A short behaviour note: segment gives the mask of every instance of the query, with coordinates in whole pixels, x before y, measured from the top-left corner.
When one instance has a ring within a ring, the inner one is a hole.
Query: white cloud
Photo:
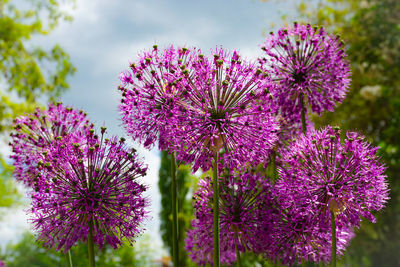
[[[0,138],[0,154],[6,161],[7,162],[11,154],[11,150],[10,146],[9,146],[6,138]],[[7,142],[3,142],[4,139]]]
[[[146,232],[155,240],[157,240],[161,245],[161,241],[159,231],[159,221],[160,203],[161,199],[158,188],[158,173],[160,166],[160,159],[158,150],[154,149],[149,151],[140,146],[135,145],[138,155],[144,158],[144,162],[148,167],[147,175],[142,179],[143,183],[149,186],[149,190],[144,194],[150,199],[150,207],[147,209],[150,211],[149,215],[149,219],[150,219],[145,227],[147,230]],[[132,147],[132,141],[127,143]]]
[[[28,216],[26,215],[23,206],[18,208],[14,208],[10,210],[4,214],[2,212],[2,219],[0,222],[0,246],[5,246],[8,242],[15,241],[24,232],[29,228],[28,220]]]

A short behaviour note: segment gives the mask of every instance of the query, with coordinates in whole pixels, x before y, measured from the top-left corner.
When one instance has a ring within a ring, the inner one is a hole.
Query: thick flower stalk
[[[14,177],[28,186],[32,186],[34,177],[38,175],[37,164],[42,157],[47,147],[53,143],[56,138],[72,134],[79,135],[84,134],[87,128],[83,126],[89,122],[85,113],[59,103],[54,105],[50,103],[48,109],[44,110],[37,109],[35,112],[17,118],[14,123],[15,132],[11,134],[12,141],[8,144],[12,147],[12,153],[11,158],[15,167],[14,172]]]
[[[318,222],[331,222],[331,217],[335,218],[335,229],[339,229],[354,226],[359,227],[362,217],[366,218],[373,222],[377,221],[370,212],[382,209],[388,199],[388,185],[384,174],[385,168],[376,153],[378,148],[372,146],[360,134],[353,132],[346,132],[346,138],[341,141],[339,128],[326,127],[320,130],[310,132],[305,135],[301,135],[296,142],[292,143],[283,158],[285,167],[280,170],[281,179],[280,184],[281,189],[296,200],[296,208],[301,207],[308,213],[312,215],[314,220]]]
[[[296,23],[291,27],[280,29],[277,34],[271,33],[267,38],[262,48],[268,56],[259,60],[262,65],[269,69],[273,79],[279,86],[279,90],[276,96],[279,100],[280,106],[283,107],[284,113],[298,114],[302,113],[303,123],[305,123],[304,117],[307,112],[306,104],[311,105],[312,111],[321,114],[324,110],[332,111],[338,102],[341,102],[345,96],[350,83],[350,71],[348,62],[345,60],[346,56],[338,36],[333,36],[328,34],[323,27],[311,27],[311,25],[300,25]]]
[[[230,53],[220,49],[216,49],[211,57],[199,54],[192,60],[192,64],[184,66],[180,69],[182,79],[177,83],[184,95],[184,99],[177,103],[179,114],[178,129],[174,136],[177,154],[179,158],[187,162],[194,162],[193,170],[200,167],[204,170],[208,170],[212,164],[212,160],[217,152],[224,151],[225,155],[224,164],[235,166],[240,163],[247,162],[256,165],[266,159],[274,143],[277,139],[276,133],[278,125],[272,114],[275,108],[269,98],[272,85],[267,73],[253,64],[241,59],[236,51]]]
[[[46,155],[43,161],[39,162],[38,167],[41,171],[41,176],[35,178],[34,190],[32,194],[31,222],[38,235],[38,239],[44,242],[46,246],[68,251],[77,241],[88,241],[93,260],[93,245],[97,244],[101,248],[106,242],[114,248],[122,245],[123,238],[131,242],[142,231],[141,224],[146,217],[148,201],[141,195],[147,188],[137,180],[146,174],[146,168],[132,149],[128,149],[124,143],[124,138],[118,140],[115,136],[109,140],[104,135],[106,127],[102,127],[101,134],[97,135],[92,128],[79,142],[73,142],[67,137],[57,138],[53,145],[46,148]]]
[[[266,233],[272,230],[273,223],[277,216],[271,185],[265,178],[260,175],[247,172],[245,173],[224,173],[220,179],[221,186],[220,191],[221,196],[220,201],[220,233],[221,263],[230,265],[237,260],[239,255],[247,250],[258,252],[265,248],[267,243],[270,245],[274,242]],[[198,189],[194,196],[194,206],[196,219],[192,220],[192,225],[193,229],[189,230],[186,242],[186,248],[189,252],[192,260],[201,265],[209,264],[213,264],[213,244],[212,240],[213,236],[212,226],[213,220],[213,194],[212,181],[209,177],[200,181]]]
[[[160,51],[158,47],[154,46],[152,51],[144,52],[140,54],[137,62],[131,62],[130,69],[120,74],[120,79],[123,84],[118,87],[122,95],[120,109],[123,123],[125,128],[130,136],[141,143],[147,148],[151,148],[158,139],[160,150],[164,150],[171,151],[172,146],[170,142],[171,138],[169,136],[173,135],[176,124],[173,117],[176,113],[177,103],[183,97],[183,93],[176,85],[179,76],[183,67],[190,64],[193,55],[197,50],[193,49],[170,47]]]

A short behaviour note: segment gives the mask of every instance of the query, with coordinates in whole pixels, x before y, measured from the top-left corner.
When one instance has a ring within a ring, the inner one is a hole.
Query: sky
[[[265,3],[254,0],[203,0],[199,1],[189,0],[111,0],[77,0],[74,8],[67,4],[63,7],[73,16],[73,22],[62,22],[50,35],[33,38],[32,44],[49,48],[58,43],[67,51],[77,71],[69,80],[70,90],[60,98],[64,103],[86,111],[90,119],[99,127],[106,124],[110,135],[126,136],[120,120],[118,111],[119,95],[117,90],[119,73],[127,69],[130,62],[135,61],[139,52],[151,48],[155,43],[161,48],[171,44],[181,46],[196,46],[207,52],[218,47],[238,50],[244,58],[255,60],[262,52],[259,47],[263,41],[265,33],[280,27],[282,14],[294,14],[293,1],[270,0]],[[160,159],[158,150],[148,151],[139,147],[138,152],[149,166],[149,171],[144,180],[151,188],[148,193],[151,198],[151,219],[146,225],[147,233],[151,235],[155,248],[161,248],[162,244],[159,233],[159,223],[160,195],[157,187]],[[15,239],[20,233],[29,228],[24,210],[27,207],[21,207],[4,215],[0,225],[0,245]]]

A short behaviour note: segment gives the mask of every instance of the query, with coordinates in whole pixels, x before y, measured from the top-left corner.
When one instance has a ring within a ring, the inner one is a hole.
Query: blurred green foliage
[[[74,73],[75,69],[70,61],[69,55],[57,44],[47,50],[33,45],[32,38],[47,35],[63,20],[71,20],[70,16],[64,12],[60,6],[61,2],[52,0],[28,0],[18,1],[0,0],[0,136],[6,136],[11,128],[13,119],[17,116],[26,112],[32,111],[34,107],[38,106],[38,100],[45,101],[55,99],[68,88],[67,78]],[[0,207],[7,207],[14,203],[16,196],[16,190],[11,181],[12,168],[8,165],[3,155],[0,154]],[[73,0],[68,0],[63,2],[73,4]]]
[[[185,242],[186,232],[190,225],[190,222],[193,217],[193,212],[191,200],[189,197],[190,189],[194,187],[194,183],[198,180],[191,174],[190,166],[182,165],[178,167],[177,174],[177,180],[178,192],[177,196],[178,202],[178,236],[179,262],[178,266],[196,266],[191,263],[186,251],[184,248]],[[163,151],[161,153],[161,162],[159,172],[159,180],[158,185],[161,195],[160,227],[161,236],[164,244],[168,249],[172,256],[172,213],[171,202],[172,196],[171,181],[171,157],[167,152]]]
[[[27,231],[22,237],[19,242],[12,244],[8,244],[5,251],[0,254],[0,260],[4,261],[7,267],[45,267],[64,266],[69,267],[66,257],[68,255],[54,249],[46,249],[36,242],[34,236]],[[161,266],[153,259],[157,259],[156,252],[152,249],[151,244],[150,237],[145,235],[137,239],[139,240],[133,246],[125,245],[115,250],[109,246],[104,246],[100,251],[96,249],[96,265],[104,267],[120,267],[143,266]],[[74,267],[85,267],[89,264],[88,259],[87,244],[80,243],[70,249],[72,261]]]
[[[0,157],[0,207],[9,207],[14,204],[18,202],[19,194],[11,178],[12,172],[12,167],[7,164],[6,163],[3,158]]]
[[[328,113],[314,119],[317,127],[328,124],[337,124],[341,126],[343,131],[352,130],[360,131],[370,139],[374,145],[380,146],[379,152],[383,160],[387,165],[387,174],[391,190],[390,199],[384,211],[376,213],[378,224],[373,224],[365,221],[360,229],[356,231],[356,236],[341,262],[347,266],[400,266],[400,205],[400,98],[400,0],[322,0],[320,1],[304,1],[298,5],[298,10],[306,22],[323,25],[331,32],[339,34],[344,41],[352,69],[352,86],[344,102],[332,113]]]

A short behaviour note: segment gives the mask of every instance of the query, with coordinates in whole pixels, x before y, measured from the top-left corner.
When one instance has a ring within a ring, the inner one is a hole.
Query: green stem
[[[237,259],[237,266],[239,267],[243,266],[241,264],[240,252],[236,243],[235,241],[235,248]]]
[[[177,205],[177,191],[176,162],[176,158],[174,153],[171,153],[171,164],[172,194],[172,215],[173,219],[172,226],[172,234],[173,238],[172,242],[173,246],[172,252],[173,250],[173,263],[174,267],[179,265],[179,261],[178,240],[178,226]]]
[[[301,113],[302,127],[302,132],[305,134],[307,130],[305,114],[305,111],[304,98],[303,94],[300,94]]]
[[[218,169],[218,165],[219,157],[218,152],[216,152],[213,165],[213,214],[214,246],[214,267],[219,267],[220,265],[220,258],[219,237],[219,188]]]
[[[273,183],[275,183],[277,179],[277,175],[276,160],[276,150],[274,149],[272,153],[272,158],[273,174]]]
[[[69,267],[73,267],[71,253],[69,249],[68,252],[66,255],[67,261],[69,265]]]
[[[71,254],[69,249],[68,252],[65,252],[64,250],[63,254],[64,254],[67,266],[68,267],[73,267]]]
[[[331,218],[332,242],[332,267],[336,267],[336,249],[337,251],[336,244],[336,217],[334,212],[332,210],[331,213]]]
[[[88,244],[88,251],[89,263],[89,267],[95,267],[95,258],[94,249],[93,232],[93,223],[91,220],[89,223],[89,227]]]

